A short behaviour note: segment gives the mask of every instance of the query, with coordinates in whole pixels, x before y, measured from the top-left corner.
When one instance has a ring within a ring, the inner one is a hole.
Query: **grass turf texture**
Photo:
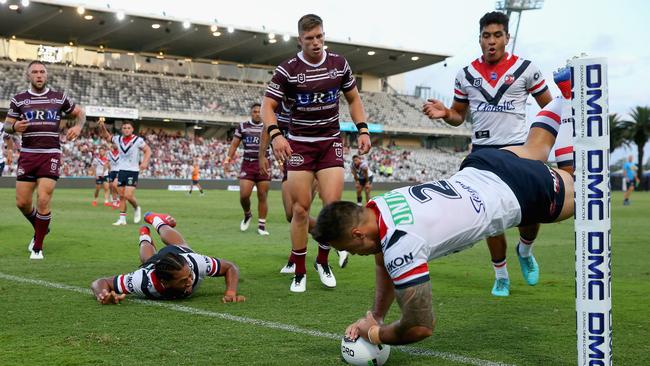
[[[339,341],[169,310],[126,300],[121,306],[100,306],[91,295],[0,279],[0,365],[49,364],[230,364],[313,365],[340,364]],[[490,295],[493,277],[486,245],[482,242],[471,249],[430,263],[434,304],[439,323],[433,337],[414,346],[473,358],[522,365],[565,365],[576,364],[573,221],[543,226],[534,250],[541,267],[540,283],[533,288],[524,283],[514,251],[517,238],[516,230],[508,230],[511,297],[499,299]],[[323,288],[313,267],[317,247],[310,241],[307,258],[308,270],[307,293],[289,294],[290,276],[278,274],[289,252],[289,234],[278,191],[270,192],[269,238],[256,235],[256,213],[247,233],[238,231],[242,215],[236,192],[210,191],[203,197],[176,192],[139,190],[137,194],[143,209],[171,213],[179,222],[177,227],[195,251],[235,261],[241,268],[240,292],[249,298],[244,304],[222,304],[223,279],[206,279],[194,297],[174,303],[199,309],[294,325],[303,328],[339,334],[371,306],[374,292],[373,258],[353,256],[346,270],[338,268],[334,252],[329,256],[339,285],[333,291]],[[26,247],[33,229],[14,206],[14,190],[0,188],[0,273],[87,288],[94,278],[130,271],[138,267],[138,225],[132,224],[132,210],[129,210],[129,226],[112,227],[119,214],[105,207],[90,207],[92,190],[57,189],[54,196],[52,230],[45,243],[45,261],[29,261]],[[650,255],[646,248],[650,193],[634,192],[631,206],[622,207],[622,195],[616,192],[612,203],[614,363],[626,365],[650,365],[647,347],[650,325],[648,300]],[[458,365],[451,361],[425,356],[416,356],[393,350],[388,365]],[[397,313],[395,303],[389,317],[395,320]],[[157,235],[152,235],[159,248],[163,245]],[[345,192],[345,198],[352,200],[354,192]]]

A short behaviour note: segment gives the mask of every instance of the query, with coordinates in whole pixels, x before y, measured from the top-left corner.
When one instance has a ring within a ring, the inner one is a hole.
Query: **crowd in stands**
[[[230,145],[229,141],[215,138],[185,137],[178,133],[171,133],[160,130],[143,130],[140,134],[153,150],[149,166],[146,172],[141,172],[141,178],[152,178],[190,179],[192,165],[194,161],[199,161],[201,179],[237,179],[243,150],[239,148],[229,171],[224,171],[222,163],[226,156]],[[370,168],[375,174],[375,182],[389,181],[418,182],[441,178],[457,170],[465,153],[439,149],[428,150],[424,149],[406,150],[395,147],[387,148],[375,146],[366,158]],[[67,141],[64,133],[61,139],[64,158],[62,176],[71,177],[93,176],[91,162],[101,146],[110,147],[91,129],[87,129],[80,137],[73,141]],[[346,148],[344,154],[346,162],[346,181],[353,181],[349,166],[357,149]],[[16,164],[20,145],[16,140],[14,155],[14,164],[6,169],[6,174],[15,175]],[[274,160],[273,179],[281,179],[282,174],[278,165]]]
[[[266,87],[257,83],[231,82],[221,80],[174,76],[79,67],[68,67],[57,64],[48,65],[49,73],[49,82],[55,89],[66,90],[72,98],[83,105],[90,105],[112,107],[136,108],[142,111],[190,113],[210,119],[217,115],[227,117],[237,117],[246,116],[250,105],[261,100]],[[383,93],[361,92],[362,98],[369,122],[382,124],[388,127],[420,129],[425,128],[450,129],[454,128],[469,129],[465,124],[460,127],[452,127],[439,120],[432,121],[421,113],[421,107],[424,101],[416,97],[412,96]],[[24,70],[27,63],[6,61],[0,62],[0,100],[9,100],[17,91],[25,89]],[[345,98],[341,98],[340,112],[342,121],[352,121]]]

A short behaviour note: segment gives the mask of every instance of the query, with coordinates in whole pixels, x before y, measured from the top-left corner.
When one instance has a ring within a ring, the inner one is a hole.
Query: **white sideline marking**
[[[340,340],[342,336],[337,334],[302,328],[293,325],[239,316],[226,313],[220,313],[162,301],[153,301],[134,298],[129,298],[129,302],[133,302],[149,306],[155,306],[175,311],[180,312],[226,320],[294,333],[336,340]],[[405,353],[416,356],[427,356],[470,365],[481,366],[515,366],[513,365],[468,357],[451,353],[435,351],[409,346],[397,346],[391,348],[396,348]],[[89,289],[52,282],[15,276],[0,272],[0,278],[10,281],[29,284],[58,289],[62,289],[87,295],[92,295],[92,291]]]

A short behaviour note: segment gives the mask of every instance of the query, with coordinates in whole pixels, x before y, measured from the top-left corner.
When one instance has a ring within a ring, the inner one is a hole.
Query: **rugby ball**
[[[352,340],[344,336],[341,342],[341,352],[343,360],[350,365],[367,366],[380,366],[385,364],[389,357],[390,351],[390,346],[381,344],[377,345],[372,344],[360,337],[355,340]]]

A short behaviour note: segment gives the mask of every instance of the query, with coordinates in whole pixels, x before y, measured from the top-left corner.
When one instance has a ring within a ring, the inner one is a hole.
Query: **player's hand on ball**
[[[123,294],[118,295],[113,291],[109,291],[105,289],[97,296],[97,301],[103,305],[110,304],[118,304],[123,300],[124,300],[126,296],[127,295]]]
[[[371,147],[371,143],[370,136],[367,134],[362,134],[358,136],[358,151],[360,155],[363,155],[368,153]]]
[[[429,99],[423,106],[422,110],[425,115],[431,119],[442,118],[448,118],[448,111],[444,104],[440,101],[435,99]]]
[[[379,325],[377,321],[373,316],[371,311],[368,311],[365,318],[360,319],[357,323],[357,327],[358,335],[367,340],[368,340],[368,332],[371,326],[375,325]]]
[[[274,156],[282,163],[286,160],[291,156],[293,152],[287,140],[282,136],[276,136],[271,142],[273,149]]]

